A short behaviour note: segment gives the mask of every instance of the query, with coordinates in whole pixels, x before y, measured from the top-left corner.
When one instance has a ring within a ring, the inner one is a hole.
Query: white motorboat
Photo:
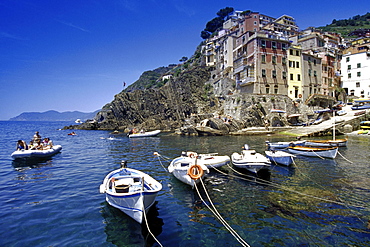
[[[333,159],[336,157],[338,151],[338,147],[328,147],[324,148],[318,147],[310,147],[306,146],[302,147],[301,146],[298,146],[294,147],[288,147],[287,151],[293,154],[305,156],[314,157],[330,158]]]
[[[197,159],[196,163],[200,165],[204,165],[208,168],[218,168],[222,166],[226,165],[230,163],[230,157],[226,155],[218,155],[218,153],[199,154],[195,152],[187,152],[182,154],[191,158],[195,158]]]
[[[48,157],[53,155],[61,151],[62,147],[61,145],[55,145],[50,148],[41,150],[20,150],[14,151],[11,155],[11,156],[13,159],[22,158],[31,158]]]
[[[197,159],[192,157],[185,156],[181,156],[174,159],[173,159],[168,167],[168,171],[171,173],[178,179],[184,183],[193,186],[197,183],[204,177],[206,173],[209,173],[209,169],[204,165],[200,164],[197,164]]]
[[[162,188],[162,184],[147,174],[138,170],[126,168],[126,164],[124,161],[122,167],[109,173],[105,178],[103,182],[100,186],[100,193],[105,193],[107,202],[112,206],[118,208],[139,223],[143,223],[143,215],[148,212],[150,208],[155,202],[156,197],[158,193]]]
[[[266,150],[265,153],[267,158],[269,158],[272,163],[275,164],[279,164],[287,166],[290,166],[294,161],[294,155],[280,150]]]
[[[158,136],[156,135],[160,134],[161,130],[156,130],[152,131],[146,132],[133,133],[128,135],[129,138],[134,138],[145,137],[149,137]]]
[[[260,170],[269,168],[271,163],[270,160],[263,155],[259,153],[258,153],[254,150],[249,149],[249,147],[246,143],[244,146],[244,150],[242,150],[241,154],[237,153],[233,153],[231,157],[232,162],[235,167],[240,168],[246,169],[255,174]]]

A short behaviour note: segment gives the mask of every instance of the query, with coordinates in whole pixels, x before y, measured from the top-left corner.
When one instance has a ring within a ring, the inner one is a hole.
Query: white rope
[[[201,181],[204,191],[205,191],[209,201],[213,208],[213,209],[205,202],[201,195],[199,191],[196,182],[194,187],[195,187],[197,192],[199,196],[202,201],[207,207],[216,217],[227,229],[242,246],[245,246],[250,247],[250,245],[243,239],[240,236],[222,217],[218,212],[214,205],[210,199],[205,187],[204,183],[203,183],[202,179],[199,180]]]
[[[352,162],[346,158],[338,151],[338,154],[344,159],[350,163],[353,164],[353,162]]]
[[[218,171],[222,174],[234,177],[248,181],[253,182],[254,182],[265,185],[269,185],[276,188],[287,191],[299,194],[305,196],[328,202],[340,205],[346,206],[346,204],[341,202],[335,201],[328,199],[322,198],[307,194],[297,191],[282,187],[278,184],[271,182],[263,180],[257,177],[253,177],[246,174],[241,173],[235,170],[229,165],[228,166],[229,168],[236,173],[240,174],[244,176],[248,176],[254,178],[250,180],[249,180],[243,177],[235,176],[225,173],[215,168],[214,169]],[[356,205],[350,205],[350,206],[363,208],[362,207],[364,206]]]
[[[167,157],[165,157],[160,154],[156,152],[154,152],[154,155],[157,156],[160,163],[163,169],[167,172],[169,171],[163,166],[165,165],[163,165],[161,160],[160,157],[163,157],[163,159],[167,159]]]
[[[148,230],[148,231],[155,241],[162,247],[163,247],[163,246],[151,231],[149,227],[148,221],[146,215],[145,207],[144,202],[144,196],[142,196],[143,198],[143,209],[144,219],[146,226]]]

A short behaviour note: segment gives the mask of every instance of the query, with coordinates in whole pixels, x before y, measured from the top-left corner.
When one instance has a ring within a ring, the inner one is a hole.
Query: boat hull
[[[293,154],[311,157],[318,157],[334,159],[336,156],[338,151],[338,147],[321,148],[317,147],[289,147],[287,150],[291,153]]]
[[[14,151],[11,155],[11,156],[13,159],[22,158],[33,158],[48,157],[53,155],[61,151],[62,150],[62,146],[60,145],[54,145],[52,148],[44,150],[22,150]]]
[[[143,215],[147,213],[150,208],[155,202],[156,197],[158,193],[162,188],[162,185],[152,177],[138,170],[127,168],[121,168],[110,173],[106,176],[103,182],[100,186],[100,193],[106,193],[106,201],[112,206],[119,209],[139,223],[142,223],[143,219]]]
[[[286,166],[290,166],[294,161],[294,155],[291,154],[286,152],[280,151],[265,151],[266,157],[270,159],[270,161],[274,164],[278,164]]]

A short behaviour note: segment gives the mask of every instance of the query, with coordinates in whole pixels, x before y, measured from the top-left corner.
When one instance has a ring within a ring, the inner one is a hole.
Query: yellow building
[[[288,57],[288,95],[292,100],[298,99],[303,100],[302,97],[303,93],[302,88],[303,90],[302,82],[303,84],[302,70],[302,66],[301,55],[302,51],[300,46],[294,46],[294,45],[289,48]]]

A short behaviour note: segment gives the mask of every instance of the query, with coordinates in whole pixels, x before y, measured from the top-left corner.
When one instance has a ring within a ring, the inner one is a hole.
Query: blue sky
[[[43,112],[48,110],[93,112],[112,101],[115,95],[122,91],[124,82],[130,84],[136,81],[142,72],[178,62],[184,56],[190,57],[194,52],[197,45],[202,41],[200,34],[207,22],[215,17],[218,10],[227,7],[232,7],[237,10],[253,10],[277,18],[284,14],[292,15],[301,29],[309,27],[330,24],[333,19],[343,19],[368,12],[364,7],[369,6],[367,0],[360,0],[350,6],[348,1],[269,1],[185,0],[88,0],[67,0],[63,1],[41,0],[0,0],[0,120],[7,120],[24,112]]]

